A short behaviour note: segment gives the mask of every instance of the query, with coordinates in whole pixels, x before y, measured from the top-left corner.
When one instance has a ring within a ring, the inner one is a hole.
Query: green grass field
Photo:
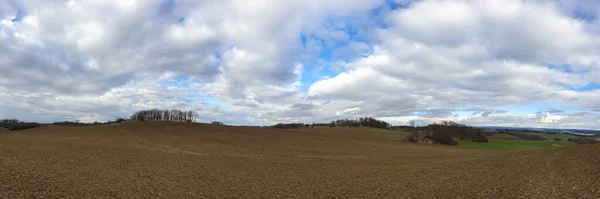
[[[564,146],[575,145],[571,142],[553,141],[542,141],[520,140],[514,140],[494,139],[490,139],[488,143],[481,142],[459,141],[459,145],[470,148],[489,149],[533,149],[548,148],[560,146]]]

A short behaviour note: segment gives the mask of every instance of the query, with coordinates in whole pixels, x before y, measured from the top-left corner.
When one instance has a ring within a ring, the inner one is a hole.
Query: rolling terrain
[[[513,150],[524,149],[537,149],[557,147],[573,145],[576,144],[572,142],[562,141],[553,141],[521,140],[494,139],[489,139],[489,142],[479,142],[459,141],[460,145],[465,147],[485,149],[509,149]]]
[[[600,198],[600,145],[568,146],[529,150],[485,150],[454,146],[428,145],[402,142],[408,134],[404,132],[362,128],[322,128],[291,130],[250,127],[233,127],[203,124],[164,122],[131,122],[122,124],[86,127],[67,127],[48,125],[38,128],[19,131],[0,131],[0,198],[87,198],[91,197],[112,198],[342,198],[523,198]]]

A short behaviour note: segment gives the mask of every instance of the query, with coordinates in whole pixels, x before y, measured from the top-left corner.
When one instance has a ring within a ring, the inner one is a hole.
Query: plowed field
[[[456,146],[423,145],[403,142],[406,133],[365,128],[321,128],[297,130],[285,130],[250,127],[227,127],[203,124],[192,124],[161,122],[131,122],[125,124],[89,127],[75,127],[43,126],[39,128],[12,132],[0,130],[0,198],[376,198],[600,198],[600,145],[570,146],[531,150],[490,150],[472,149]]]

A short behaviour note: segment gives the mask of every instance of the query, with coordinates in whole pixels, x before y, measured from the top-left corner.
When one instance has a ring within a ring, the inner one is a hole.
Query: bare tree
[[[131,116],[130,119],[135,120],[150,120],[171,121],[190,122],[194,122],[197,115],[194,111],[183,111],[174,109],[172,110],[166,110],[153,109],[149,110],[144,110],[138,111]]]

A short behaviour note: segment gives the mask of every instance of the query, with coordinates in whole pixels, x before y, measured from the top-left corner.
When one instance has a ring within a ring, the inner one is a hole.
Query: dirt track
[[[106,126],[71,128],[51,126],[16,132],[0,132],[0,198],[65,197],[74,198],[93,197],[140,198],[229,198],[235,197],[337,198],[474,198],[600,198],[600,145],[577,146],[525,151],[500,151],[467,149],[459,147],[422,145],[401,142],[406,134],[390,131],[356,128],[320,128],[301,130],[285,130],[243,127],[225,127],[209,125],[156,122],[145,122]]]

